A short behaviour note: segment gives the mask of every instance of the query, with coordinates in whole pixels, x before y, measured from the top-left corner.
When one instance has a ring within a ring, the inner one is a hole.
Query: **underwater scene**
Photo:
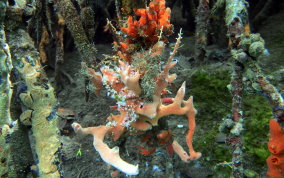
[[[278,0],[106,0],[0,0],[0,178],[189,178],[284,178],[284,5],[284,1]]]

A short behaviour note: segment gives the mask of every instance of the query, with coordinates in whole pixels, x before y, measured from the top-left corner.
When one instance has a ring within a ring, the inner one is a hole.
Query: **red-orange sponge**
[[[278,122],[274,120],[270,120],[270,137],[268,145],[268,148],[272,155],[267,158],[267,162],[268,170],[267,175],[271,178],[283,178],[284,176],[284,132]]]
[[[121,27],[120,30],[127,36],[116,42],[117,46],[117,50],[120,51],[122,59],[126,59],[126,61],[131,62],[131,56],[138,51],[141,50],[141,47],[147,50],[157,43],[158,40],[165,42],[167,42],[167,37],[173,33],[173,27],[170,23],[170,18],[171,12],[170,8],[165,8],[165,0],[152,0],[149,5],[149,7],[138,9],[134,9],[135,14],[137,18],[133,18],[132,16],[129,16],[125,27]],[[132,46],[130,49],[130,44]]]

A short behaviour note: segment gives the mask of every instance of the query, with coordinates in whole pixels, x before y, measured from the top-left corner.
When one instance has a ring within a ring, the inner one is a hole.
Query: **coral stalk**
[[[262,91],[264,94],[269,100],[270,104],[271,104],[275,120],[278,121],[278,122],[283,129],[284,127],[284,105],[283,98],[277,89],[262,75],[261,75],[256,78],[256,82],[259,84],[262,89]]]
[[[6,9],[7,1],[0,1],[0,10],[1,8],[0,17],[0,127],[1,131],[0,138],[0,159],[3,160],[0,166],[0,177],[7,175],[9,171],[14,172],[11,168],[9,170],[10,152],[10,148],[11,150],[10,144],[7,144],[7,137],[9,137],[12,131],[10,125],[12,121],[10,109],[11,105],[11,100],[13,91],[12,88],[12,84],[10,80],[10,76],[12,68],[13,68],[9,46],[6,41],[6,34],[4,28],[4,22],[6,15]]]
[[[232,134],[238,136],[230,138],[231,142],[234,147],[233,164],[233,177],[243,177],[242,158],[242,147],[240,134],[243,129],[242,126],[243,119],[242,118],[243,113],[241,109],[241,98],[243,87],[242,74],[246,71],[251,74],[248,77],[255,82],[251,86],[258,91],[261,91],[269,100],[273,110],[275,121],[270,121],[271,134],[273,135],[273,130],[276,126],[274,122],[278,121],[278,122],[283,128],[284,114],[284,109],[283,98],[274,86],[268,82],[268,81],[264,76],[256,63],[260,55],[267,55],[267,51],[264,46],[264,41],[259,34],[251,34],[248,21],[248,15],[245,2],[241,0],[235,1],[228,0],[226,3],[226,23],[228,27],[229,44],[232,49],[231,52],[235,63],[234,67],[236,79],[232,80],[233,98],[233,118],[234,122],[237,122],[231,132]],[[275,155],[272,155],[267,162],[269,167],[271,167],[273,162],[271,158]],[[259,90],[252,86],[255,83],[259,85]],[[268,175],[272,175],[273,169],[269,169]],[[274,139],[278,136],[269,137]]]
[[[195,60],[198,61],[203,61],[205,57],[205,53],[206,53],[205,49],[207,45],[208,37],[209,16],[210,15],[209,0],[199,0],[199,4],[196,13],[195,22],[196,20],[195,46]]]
[[[235,178],[239,178],[243,177],[243,157],[242,159],[243,153],[242,133],[243,113],[243,101],[242,101],[244,85],[243,84],[242,79],[244,71],[244,67],[242,63],[238,62],[238,54],[233,56],[233,70],[231,83],[233,99],[232,100],[232,110],[233,116],[232,121],[233,119],[235,126],[231,131],[231,135],[227,136],[227,141],[232,147],[233,151],[233,155],[232,162],[233,162],[232,173]],[[229,46],[231,49],[231,54],[234,54],[238,47],[240,41],[241,36],[244,32],[244,25],[248,23],[247,9],[244,0],[226,0],[226,24],[228,28]]]
[[[63,18],[67,27],[71,33],[73,38],[74,38],[75,44],[83,60],[84,61],[88,63],[92,63],[95,58],[95,54],[96,50],[93,44],[91,44],[83,27],[83,25],[77,11],[70,0],[54,0],[55,4],[57,9],[58,9],[60,14]]]
[[[54,90],[48,81],[40,63],[38,53],[34,47],[32,40],[24,30],[20,29],[17,29],[7,34],[8,43],[11,48],[11,52],[14,62],[18,64],[17,68],[23,83],[20,87],[22,87],[19,92],[19,98],[23,106],[23,112],[19,118],[28,120],[33,134],[31,142],[35,143],[33,150],[35,154],[40,177],[60,177],[59,171],[56,163],[58,151],[60,146],[58,135],[57,118],[56,109],[57,101],[54,94]],[[21,120],[23,124],[26,121]]]

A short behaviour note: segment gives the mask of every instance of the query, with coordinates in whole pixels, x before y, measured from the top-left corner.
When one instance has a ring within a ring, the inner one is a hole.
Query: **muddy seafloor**
[[[103,162],[99,155],[95,150],[92,144],[92,136],[85,136],[75,135],[70,128],[71,122],[79,122],[83,127],[103,125],[107,122],[106,117],[115,112],[109,108],[115,104],[114,100],[106,96],[106,92],[104,89],[100,97],[91,92],[88,102],[86,102],[85,91],[85,81],[83,77],[80,73],[80,59],[78,53],[74,52],[65,54],[65,60],[64,69],[73,77],[75,84],[64,81],[64,88],[58,95],[60,107],[70,109],[75,111],[76,115],[68,120],[63,119],[60,121],[62,146],[61,155],[62,162],[61,169],[65,178],[81,178],[104,177],[110,177],[115,169]],[[201,148],[195,147],[196,151],[203,150],[203,156],[200,160],[183,163],[177,155],[171,157],[163,146],[157,148],[155,152],[148,156],[141,155],[137,146],[146,146],[140,140],[142,136],[136,135],[127,135],[114,143],[109,136],[104,140],[110,147],[119,146],[120,150],[120,154],[123,159],[132,164],[139,164],[139,175],[136,177],[191,177],[195,178],[217,176],[213,172],[214,164],[210,167],[204,163],[209,156],[206,152],[206,148]],[[284,42],[284,22],[280,20],[284,18],[283,12],[270,16],[259,30],[266,41],[267,47],[271,54],[270,57],[264,57],[260,63],[264,70],[270,77],[274,84],[283,91]],[[177,90],[181,85],[183,81],[187,81],[186,99],[190,96],[191,81],[190,76],[196,72],[197,68],[193,67],[191,59],[194,41],[193,37],[186,34],[182,41],[184,46],[177,55],[179,62],[170,73],[177,73],[178,76],[173,85],[170,85],[168,89],[173,93],[168,96],[174,96]],[[182,116],[169,116],[162,119],[167,120],[168,128],[173,131],[173,135],[186,150],[185,136],[188,128],[186,118]],[[213,71],[222,70],[230,70],[230,66],[225,62],[219,61],[206,64],[208,66],[205,70]],[[113,54],[112,48],[111,44],[95,44],[98,51],[98,57],[103,59],[103,54]],[[197,128],[195,134],[194,141],[201,139],[206,132],[199,123],[199,113],[196,119]],[[259,175],[265,175],[266,167],[264,167]],[[127,177],[122,172],[116,177]],[[184,125],[178,129],[177,125]],[[225,177],[220,174],[216,177]],[[79,150],[82,154],[77,154]],[[206,142],[203,146],[206,147]]]

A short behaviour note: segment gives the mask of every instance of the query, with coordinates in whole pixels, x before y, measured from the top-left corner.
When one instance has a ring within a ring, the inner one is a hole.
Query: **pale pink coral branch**
[[[140,95],[142,90],[139,83],[140,75],[138,71],[135,72],[131,71],[131,66],[122,61],[119,61],[120,67],[119,73],[121,78],[121,80],[127,88],[131,90],[138,96]]]
[[[175,153],[179,156],[182,161],[187,162],[191,159],[190,158],[186,151],[185,151],[179,143],[175,140],[172,142],[172,146]]]
[[[100,155],[104,162],[111,165],[121,171],[128,175],[138,175],[139,171],[138,169],[138,165],[134,165],[130,164],[123,160],[121,158],[119,154],[119,148],[117,147],[110,149],[103,141],[106,134],[111,131],[112,127],[104,126],[92,127],[82,128],[80,124],[76,123],[73,123],[72,126],[75,132],[81,134],[88,134],[93,135],[93,145],[96,150]]]
[[[174,79],[175,81],[176,75],[176,74],[169,75],[169,70],[174,67],[177,63],[178,62],[173,62],[173,59],[175,55],[177,52],[179,46],[181,42],[181,30],[177,39],[174,49],[174,50],[171,54],[171,55],[168,59],[167,63],[160,75],[158,77],[156,84],[157,87],[155,93],[153,94],[160,97],[162,90],[167,87],[168,84],[173,82]]]
[[[154,119],[156,117],[157,113],[158,106],[159,106],[161,102],[160,97],[154,95],[153,98],[153,102],[149,103],[142,104],[144,105],[142,106],[137,106],[135,110],[136,113],[147,117],[151,119]]]

